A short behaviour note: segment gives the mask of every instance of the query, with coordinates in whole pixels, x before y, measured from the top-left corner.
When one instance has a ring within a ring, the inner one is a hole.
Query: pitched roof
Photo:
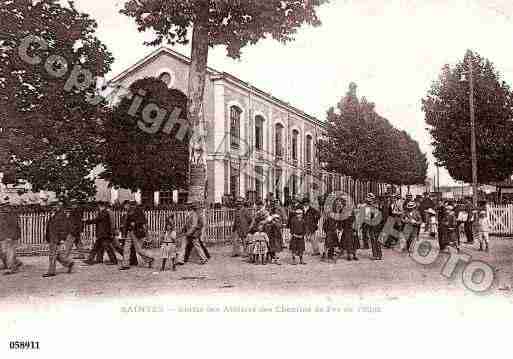
[[[221,72],[207,66],[207,72],[210,74],[213,81],[220,80],[225,80],[234,84],[248,91],[250,91],[282,107],[291,112],[310,121],[319,126],[324,127],[324,123],[316,118],[293,106],[287,102],[280,99],[267,92],[260,89],[244,81],[233,75],[226,72]],[[160,47],[160,48],[152,52],[142,59],[119,74],[110,80],[109,84],[117,83],[146,65],[153,61],[162,54],[166,54],[188,65],[191,63],[191,59],[188,57],[178,52],[166,47]]]

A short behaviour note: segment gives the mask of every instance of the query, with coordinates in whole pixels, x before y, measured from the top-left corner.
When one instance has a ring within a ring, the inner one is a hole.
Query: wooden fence
[[[48,246],[45,240],[45,236],[46,226],[53,212],[32,212],[20,214],[21,234],[21,238],[19,248],[19,255],[39,255],[46,254],[48,250]],[[220,210],[207,210],[206,215],[207,225],[203,237],[205,242],[210,244],[221,243],[231,240],[232,236],[231,230],[234,218],[235,210],[225,209]],[[181,230],[185,224],[187,212],[183,211],[161,210],[147,210],[145,213],[147,219],[148,229],[148,238],[153,247],[160,245],[160,234],[164,232],[165,219],[171,215],[174,215],[178,230]],[[81,238],[86,247],[89,249],[95,239],[95,225],[85,226]],[[119,229],[123,212],[121,211],[113,211],[115,229]],[[83,215],[84,220],[95,218],[98,212],[94,211],[86,211]],[[287,244],[290,240],[290,232],[288,228],[284,228],[283,233],[284,242]],[[319,229],[316,235],[323,236],[322,226],[324,218],[320,218]]]
[[[509,236],[513,235],[513,205],[492,205],[487,205],[487,213],[490,226],[490,233],[493,234],[503,236]]]
[[[45,239],[46,226],[53,212],[33,212],[20,214],[21,239],[20,242],[20,253],[25,254],[36,255],[48,251],[48,246]],[[203,237],[205,242],[210,243],[220,243],[230,240],[234,214],[234,210],[222,209],[224,210],[208,210],[206,214],[206,219],[207,225]],[[165,219],[173,214],[179,231],[185,224],[187,212],[183,211],[159,210],[145,210],[148,228],[148,239],[155,246],[160,245],[160,235],[164,231]],[[85,225],[81,238],[86,247],[90,247],[95,238],[95,225]],[[115,229],[119,229],[123,212],[121,211],[113,211]],[[86,211],[83,215],[83,220],[93,219],[97,216],[97,211]]]

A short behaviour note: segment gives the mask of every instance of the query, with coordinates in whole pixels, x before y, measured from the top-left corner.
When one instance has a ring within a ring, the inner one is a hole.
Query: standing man
[[[72,247],[75,240],[73,235],[74,231],[74,226],[72,212],[71,208],[64,208],[63,202],[59,202],[56,213],[51,217],[47,225],[46,234],[46,240],[49,244],[49,268],[47,273],[42,276],[45,277],[52,277],[56,275],[56,263],[57,261],[63,266],[67,268],[67,274],[71,273],[74,265],[73,261],[69,259]],[[64,248],[60,248],[61,244]]]
[[[422,218],[419,212],[416,208],[416,203],[412,201],[406,205],[406,212],[403,220],[405,224],[405,227],[403,231],[406,237],[406,247],[403,249],[406,251],[411,252],[411,244],[417,240],[419,233],[420,226],[422,222]]]
[[[126,270],[130,269],[130,252],[133,244],[135,251],[146,263],[151,268],[155,259],[142,247],[142,239],[146,237],[146,216],[140,207],[134,202],[130,202],[128,206],[128,211],[125,220],[124,227],[127,235],[124,246],[122,265],[120,270]]]
[[[430,197],[428,192],[425,192],[423,198],[420,203],[419,210],[420,214],[422,218],[422,222],[425,224],[424,228],[424,232],[428,231],[429,224],[428,220],[429,216],[426,212],[429,208],[433,209],[435,208],[435,204],[433,200]]]
[[[378,240],[379,232],[379,226],[382,220],[375,217],[380,213],[380,212],[375,203],[376,199],[375,195],[372,193],[368,193],[366,198],[366,202],[360,211],[363,211],[363,217],[362,232],[364,240],[364,249],[369,248],[369,241],[371,245],[372,255],[372,260],[382,260],[382,253],[381,244]]]
[[[107,210],[107,205],[103,202],[98,202],[99,210],[97,217],[95,219],[84,221],[84,225],[96,225],[96,240],[87,260],[84,262],[89,265],[92,265],[103,262],[104,251],[106,251],[110,260],[109,265],[117,265],[118,263],[114,250],[112,239],[112,231],[110,214]]]
[[[306,197],[303,201],[304,211],[304,217],[306,229],[306,241],[311,244],[312,254],[313,256],[320,255],[319,248],[319,244],[315,234],[318,228],[320,217],[320,212],[314,208],[310,206],[310,199]]]
[[[192,212],[188,215],[184,229],[184,236],[185,236],[187,245],[185,249],[184,262],[188,262],[189,257],[191,252],[194,247],[200,259],[202,266],[208,262],[208,257],[205,251],[205,249],[201,242],[201,237],[203,232],[203,228],[205,225],[203,215],[203,207],[200,202],[196,202],[192,204]]]
[[[243,200],[240,198],[238,198],[236,204],[236,209],[234,217],[234,222],[232,228],[232,240],[233,244],[232,257],[239,257],[241,254],[241,246],[242,248],[242,254],[245,255],[247,254],[246,240],[252,220],[251,216],[249,212],[244,206]]]
[[[3,273],[6,275],[15,274],[22,265],[22,262],[16,258],[16,251],[21,234],[20,226],[18,219],[18,215],[14,207],[10,206],[9,198],[7,196],[6,202],[0,201],[0,257],[7,271]]]

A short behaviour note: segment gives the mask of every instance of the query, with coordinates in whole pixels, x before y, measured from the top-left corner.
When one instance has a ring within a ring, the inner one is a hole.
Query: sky
[[[262,40],[258,44],[244,48],[240,60],[229,59],[223,46],[210,50],[209,66],[232,74],[322,120],[326,118],[326,111],[345,95],[350,82],[358,84],[358,95],[376,104],[376,110],[396,127],[407,131],[420,145],[422,150],[427,153],[430,166],[428,176],[432,179],[436,172],[433,162],[431,139],[426,127],[420,102],[438,76],[444,64],[454,64],[462,60],[466,50],[471,49],[492,61],[507,83],[513,84],[513,52],[511,48],[513,36],[513,2],[502,0],[479,1],[475,0],[428,1],[392,0],[332,0],[318,9],[322,25],[316,28],[305,26],[297,34],[296,41],[284,45],[271,39]],[[108,47],[116,59],[108,78],[113,77],[156,49],[143,45],[144,40],[152,39],[151,33],[139,33],[134,21],[118,12],[125,1],[87,0],[76,0],[75,4],[81,10],[88,13],[98,21],[98,36]],[[457,184],[444,169],[440,169],[440,186]],[[175,50],[189,56],[190,47],[176,45]]]

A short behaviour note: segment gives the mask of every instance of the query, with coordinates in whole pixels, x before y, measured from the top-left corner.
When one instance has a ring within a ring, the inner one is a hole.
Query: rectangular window
[[[297,131],[293,131],[292,138],[292,159],[293,161],[297,161],[298,159],[298,133]]]
[[[263,168],[260,166],[255,166],[255,174],[256,172],[255,185],[256,195],[259,200],[263,200]]]
[[[241,112],[242,112],[238,107],[234,106],[233,105],[230,109],[230,130],[231,144],[231,148],[236,149],[238,149],[240,145],[239,140],[240,142],[240,122]]]
[[[235,198],[239,197],[240,195],[240,188],[239,184],[240,178],[239,172],[237,168],[231,167],[230,170],[230,194]]]
[[[291,178],[292,196],[295,197],[298,195],[298,179],[296,175],[292,175]]]
[[[263,149],[263,125],[264,119],[259,116],[257,116],[255,120],[255,147],[258,151]]]
[[[283,134],[283,128],[279,123],[276,127],[275,140],[275,153],[277,157],[283,157],[283,142],[282,138]]]
[[[312,156],[312,138],[309,136],[307,136],[306,147],[306,160],[307,164],[311,164]]]

